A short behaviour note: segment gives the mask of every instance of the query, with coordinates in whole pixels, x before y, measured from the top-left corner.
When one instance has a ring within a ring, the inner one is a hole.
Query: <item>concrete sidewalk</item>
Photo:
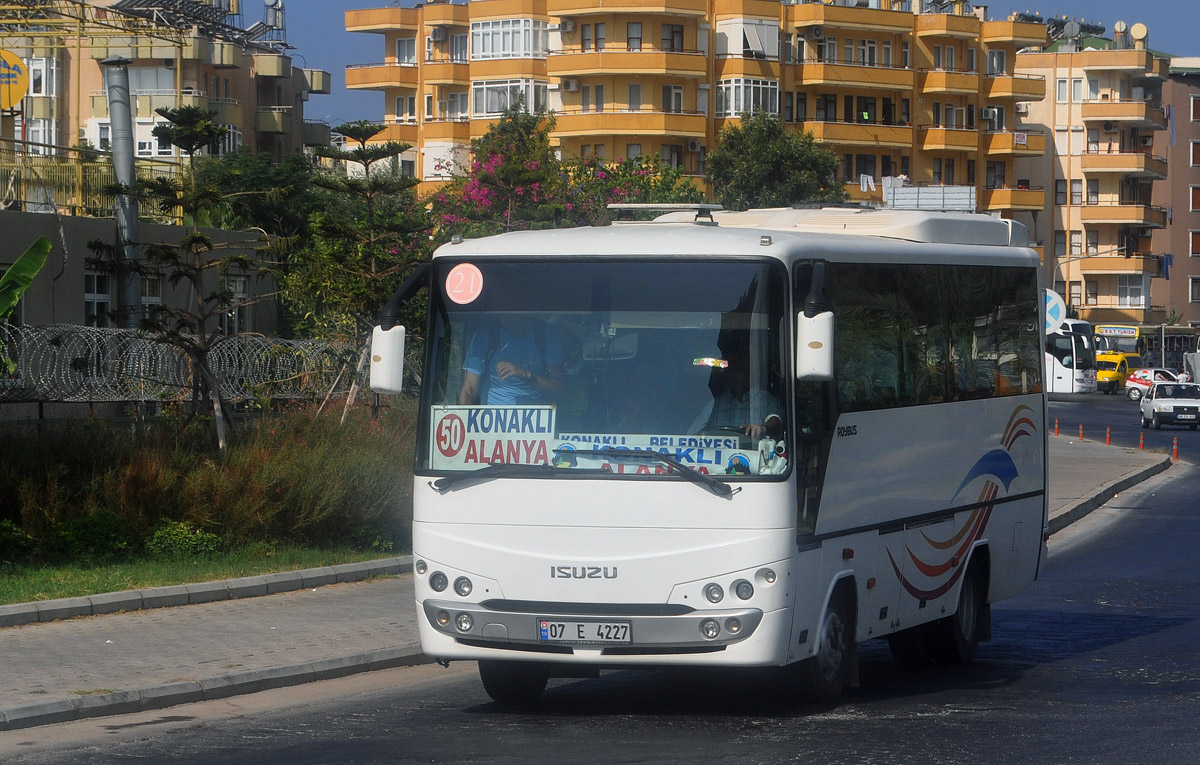
[[[127,713],[269,689],[389,667],[412,665],[429,661],[419,650],[412,577],[410,558],[376,562],[377,573],[394,574],[383,578],[330,584],[329,571],[281,573],[262,583],[237,580],[178,588],[164,588],[89,598],[51,608],[45,604],[3,607],[14,626],[0,628],[0,732],[87,717]],[[1051,533],[1083,517],[1119,492],[1169,467],[1168,456],[1061,437],[1050,437]],[[174,600],[192,605],[152,608],[170,601],[156,590],[174,590]],[[100,614],[49,622],[27,618],[30,611],[39,619],[85,613]],[[141,609],[111,614],[114,602]],[[342,576],[363,578],[357,572],[345,571]],[[1096,475],[1106,479],[1097,487]]]

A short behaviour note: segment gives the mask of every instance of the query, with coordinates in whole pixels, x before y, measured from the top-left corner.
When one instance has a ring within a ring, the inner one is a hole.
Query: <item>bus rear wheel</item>
[[[933,648],[937,660],[944,663],[966,663],[973,660],[985,629],[988,605],[985,601],[984,581],[978,565],[972,564],[965,573],[961,585],[957,609],[954,614],[930,625]]]
[[[548,682],[548,674],[544,667],[533,663],[498,660],[480,660],[478,664],[481,681],[487,694],[497,703],[504,706],[521,707],[530,706],[537,703]]]

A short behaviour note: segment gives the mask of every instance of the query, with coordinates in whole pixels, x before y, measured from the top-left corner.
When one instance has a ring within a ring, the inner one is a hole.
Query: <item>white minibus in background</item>
[[[1047,532],[1043,298],[1038,257],[1020,223],[979,215],[839,208],[723,211],[698,204],[651,221],[592,228],[513,233],[445,244],[385,307],[372,346],[372,386],[378,393],[400,391],[404,328],[393,325],[402,302],[423,286],[429,299],[413,502],[414,582],[422,650],[436,660],[476,660],[486,692],[501,704],[533,703],[551,678],[629,667],[792,667],[781,675],[820,700],[834,700],[857,675],[857,643],[885,637],[900,660],[966,662],[990,636],[990,604],[1020,594],[1039,574]]]
[[[1096,364],[1096,343],[1090,323],[1076,319],[1065,319],[1058,329],[1047,334],[1045,340],[1045,352],[1047,380],[1046,389],[1049,394],[1064,394],[1096,393],[1097,389]]]

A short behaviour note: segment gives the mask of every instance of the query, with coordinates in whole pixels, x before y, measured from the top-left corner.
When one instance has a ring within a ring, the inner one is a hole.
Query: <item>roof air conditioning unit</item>
[[[815,25],[807,28],[805,34],[806,39],[813,40],[823,40],[825,35],[823,26],[819,25]]]
[[[562,81],[564,91],[573,92],[578,90],[579,83],[577,79],[571,78],[567,78]]]
[[[996,107],[985,107],[980,109],[980,118],[986,120],[995,120],[998,115],[998,111]]]
[[[1103,122],[1103,131],[1108,133],[1117,132],[1116,124],[1110,121]]]
[[[1144,148],[1152,148],[1154,144],[1154,140],[1153,136],[1145,135],[1147,136],[1141,136],[1139,140],[1140,146]]]
[[[687,150],[690,152],[699,152],[702,148],[700,140],[690,140],[687,144]]]
[[[566,33],[570,33],[575,31],[576,26],[576,22],[572,19],[564,19],[561,23],[561,31]]]
[[[431,40],[435,42],[443,42],[446,38],[446,28],[443,26],[436,26],[431,29],[430,36]]]

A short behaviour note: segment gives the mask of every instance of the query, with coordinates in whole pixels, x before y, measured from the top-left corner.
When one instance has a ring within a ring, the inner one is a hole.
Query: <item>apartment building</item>
[[[244,21],[240,0],[49,0],[41,3],[12,4],[0,10],[0,46],[27,61],[31,86],[19,112],[6,122],[5,137],[45,145],[29,147],[31,153],[56,153],[56,146],[72,146],[84,141],[96,148],[106,148],[112,136],[101,61],[114,55],[128,59],[137,157],[171,158],[174,150],[153,137],[152,130],[161,120],[154,109],[192,105],[217,112],[219,122],[230,131],[218,152],[246,145],[279,159],[308,145],[329,143],[329,127],[306,124],[303,107],[310,95],[330,93],[330,74],[295,66],[284,36],[283,0],[250,6],[247,12],[264,13],[263,20]]]
[[[1164,156],[1170,169],[1169,178],[1154,181],[1153,198],[1169,210],[1169,226],[1153,234],[1153,251],[1170,254],[1169,279],[1154,279],[1151,283],[1151,303],[1165,307],[1168,314],[1178,316],[1176,324],[1200,328],[1200,57],[1175,57],[1170,60],[1167,79],[1162,88],[1162,103],[1168,115],[1168,128],[1155,134],[1155,145]]]
[[[1022,105],[1045,97],[1045,79],[1014,72],[1018,50],[1046,43],[1046,25],[1035,21],[989,20],[985,8],[961,1],[857,0],[779,2],[774,0],[651,0],[608,6],[574,0],[475,0],[466,3],[430,2],[411,8],[381,8],[346,12],[346,30],[382,36],[383,61],[347,67],[347,87],[383,92],[387,128],[378,138],[411,144],[402,163],[430,187],[445,181],[468,161],[469,145],[520,95],[530,107],[552,110],[557,118],[553,137],[564,157],[594,155],[615,160],[647,153],[694,176],[703,176],[706,152],[715,145],[721,128],[747,110],[766,110],[814,136],[841,158],[841,176],[853,198],[883,201],[882,178],[904,175],[911,184],[963,187],[977,209],[1009,216],[1043,210],[1044,192],[1017,179],[1015,158],[1043,154],[1046,136],[1021,126]]]
[[[1036,237],[1045,242],[1046,279],[1064,299],[1073,315],[1092,322],[1160,323],[1166,319],[1166,307],[1151,300],[1152,286],[1163,274],[1162,232],[1171,222],[1154,184],[1168,176],[1163,87],[1168,75],[1167,59],[1148,48],[1148,31],[1144,25],[1116,23],[1113,39],[1069,34],[1039,52],[1024,51],[1017,55],[1016,73],[1044,77],[1052,93],[1043,101],[1029,103],[1027,121],[1042,126],[1053,138],[1045,157],[1018,160],[1018,172],[1050,192],[1035,225]]]

